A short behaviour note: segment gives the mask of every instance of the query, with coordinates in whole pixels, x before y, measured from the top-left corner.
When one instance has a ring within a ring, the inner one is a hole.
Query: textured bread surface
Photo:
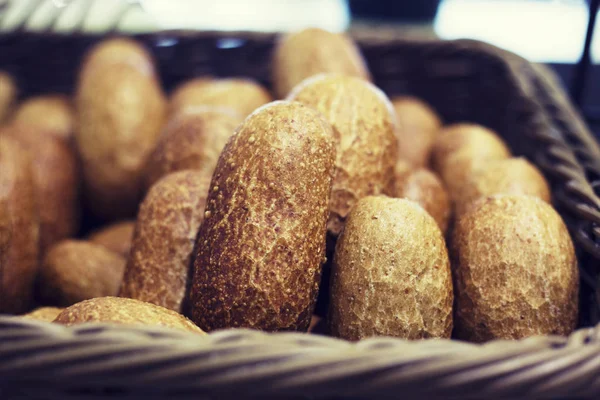
[[[329,315],[329,324],[332,335],[350,340],[357,340],[372,336],[392,336],[410,339],[441,337],[449,338],[452,330],[452,309],[453,297],[450,265],[444,238],[435,221],[424,209],[414,202],[404,199],[394,199],[383,196],[370,196],[360,200],[350,213],[344,230],[337,242],[332,270]]]
[[[76,240],[65,240],[52,247],[45,257],[40,270],[38,286],[40,299],[45,303],[65,307],[90,298],[117,295],[122,279],[125,266],[125,259],[119,255],[99,245],[84,241]]]
[[[317,112],[299,103],[279,101],[264,106],[247,118],[223,150],[214,173],[206,206],[205,215],[198,237],[191,294],[191,318],[205,331],[222,328],[245,327],[270,331],[307,329],[314,309],[325,251],[325,238],[329,199],[334,169],[335,149],[331,127]]]
[[[172,117],[160,136],[153,152],[149,157],[145,172],[145,186],[148,190],[156,181],[169,173],[189,169],[202,170],[208,177],[212,175],[221,151],[239,124],[243,121],[243,117],[239,114],[226,109],[202,106],[187,109]]]
[[[135,221],[128,220],[110,224],[91,234],[88,238],[90,242],[98,244],[128,259],[130,253],[132,240],[135,227]]]
[[[162,178],[151,188],[141,205],[136,224],[131,253],[125,272],[119,296],[133,298],[162,306],[166,308],[181,312],[190,276],[190,265],[192,252],[200,224],[204,217],[204,211],[212,177],[201,171],[188,170],[172,173]]]
[[[397,118],[397,130],[399,151],[398,157],[412,165],[414,168],[425,167],[429,166],[430,153],[439,133],[441,126],[441,122],[439,117],[431,107],[417,98],[406,96],[392,98],[392,102]]]
[[[141,325],[160,326],[203,334],[203,331],[186,318],[174,311],[152,304],[132,299],[116,297],[101,297],[83,301],[69,307],[62,311],[57,317],[54,322],[66,325],[72,325],[84,323],[110,323],[132,325]]]
[[[565,225],[560,217],[550,205],[536,197],[520,195],[499,195],[480,199],[469,211],[458,219],[453,235],[451,252],[456,293],[455,333],[458,338],[479,342],[496,339],[517,339],[530,336],[551,334],[568,335],[576,326],[578,314],[578,297],[579,275],[573,244]]]
[[[41,307],[21,316],[24,318],[31,319],[49,322],[53,322],[56,318],[65,308],[49,307]]]
[[[33,296],[34,281],[39,265],[39,218],[34,177],[32,166],[32,158],[28,151],[15,140],[7,135],[0,135],[0,203],[5,204],[6,215],[2,219],[8,219],[12,232],[7,248],[3,263],[0,267],[0,313],[22,313],[29,309]]]
[[[309,28],[298,32],[291,33],[282,37],[278,42],[274,53],[273,66],[273,79],[276,95],[280,98],[286,97],[292,88],[307,78],[322,73],[335,73],[362,78],[368,80],[370,76],[365,62],[356,44],[345,34],[333,33],[317,28]]]
[[[318,110],[333,127],[337,147],[336,170],[332,191],[328,229],[332,235],[337,236],[343,227],[344,221],[350,210],[359,199],[368,195],[393,194],[394,169],[397,158],[397,139],[395,133],[395,117],[391,104],[385,95],[373,85],[361,79],[337,74],[323,74],[306,80],[296,87],[290,95],[290,99],[301,102]]]

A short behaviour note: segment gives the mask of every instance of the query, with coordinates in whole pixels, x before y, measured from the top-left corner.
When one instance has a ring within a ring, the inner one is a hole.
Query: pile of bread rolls
[[[353,341],[378,334],[409,339],[452,337],[479,342],[495,339],[514,339],[541,334],[569,334],[577,325],[579,278],[573,244],[563,221],[552,207],[549,185],[538,169],[524,158],[515,157],[495,131],[467,122],[446,126],[433,109],[421,100],[408,96],[390,98],[373,84],[359,50],[349,37],[312,28],[280,37],[273,51],[273,95],[253,79],[198,77],[181,84],[168,98],[163,91],[150,53],[139,44],[127,38],[108,39],[92,48],[83,60],[73,98],[50,94],[15,103],[17,86],[6,73],[0,79],[0,312],[69,325],[88,322],[161,325],[200,333],[229,328],[249,328],[270,331],[317,331]],[[103,222],[94,232],[82,232],[81,219]],[[327,313],[314,317],[319,292]]]

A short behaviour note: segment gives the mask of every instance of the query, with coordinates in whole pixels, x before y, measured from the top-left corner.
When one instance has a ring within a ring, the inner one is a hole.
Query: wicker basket
[[[0,398],[111,398],[217,399],[274,398],[292,399],[459,398],[598,398],[600,394],[600,327],[581,329],[568,338],[544,337],[511,342],[501,341],[480,345],[444,340],[411,342],[387,338],[376,338],[353,343],[315,335],[282,333],[271,334],[242,330],[217,331],[205,337],[154,328],[96,325],[69,328],[12,317],[0,317]],[[390,94],[414,94],[432,104],[446,122],[471,121],[491,127],[506,139],[515,154],[526,156],[542,169],[552,186],[555,205],[569,226],[576,245],[583,281],[581,326],[590,326],[598,321],[596,292],[598,263],[600,256],[600,200],[594,191],[600,183],[600,149],[550,71],[486,44],[470,41],[441,42],[401,40],[369,34],[356,35],[377,85]],[[165,88],[170,89],[182,80],[198,75],[249,76],[269,85],[269,61],[274,39],[273,35],[165,32],[138,36],[156,56]],[[99,37],[16,33],[0,37],[0,67],[14,72],[25,95],[48,91],[71,92],[80,56]]]

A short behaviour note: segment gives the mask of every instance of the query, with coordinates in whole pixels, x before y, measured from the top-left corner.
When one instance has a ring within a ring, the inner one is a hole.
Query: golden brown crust
[[[251,113],[257,108],[271,101],[272,97],[266,89],[256,82],[250,79],[237,78],[221,79],[198,78],[181,84],[172,94],[170,100],[170,113],[173,115],[190,107],[207,106],[217,107],[229,109],[245,117]]]
[[[29,98],[18,106],[12,119],[13,124],[26,125],[46,133],[50,133],[56,135],[70,143],[73,134],[74,126],[74,111],[70,100],[67,96],[55,94],[53,95],[46,95]]]
[[[390,102],[382,92],[370,83],[358,78],[332,74],[312,77],[296,87],[290,95],[290,99],[302,102],[320,111],[333,126],[337,149],[336,172],[332,190],[328,231],[336,237],[342,229],[347,214],[359,199],[368,195],[393,194],[393,185],[394,169],[397,158],[397,139],[395,135],[395,116]]]
[[[458,338],[479,342],[495,339],[517,339],[530,336],[550,334],[567,335],[576,327],[578,312],[578,298],[579,274],[573,244],[566,227],[560,217],[552,207],[538,198],[521,195],[499,195],[480,199],[458,220],[453,234],[452,249],[452,258],[456,295],[455,333]]]
[[[204,210],[212,176],[200,171],[189,170],[172,173],[162,178],[151,188],[140,207],[132,245],[131,256],[128,261],[119,295],[152,303],[178,312],[182,312],[182,305],[190,277],[190,267],[192,252],[200,224],[204,217]]]
[[[464,123],[447,126],[441,130],[432,150],[431,161],[433,169],[442,179],[449,193],[450,197],[454,200],[461,185],[469,176],[475,170],[489,161],[505,159],[511,156],[510,150],[499,136],[489,129],[479,125]]]
[[[76,104],[78,115],[78,129],[75,136],[82,163],[87,200],[93,212],[100,218],[109,219],[128,217],[134,213],[142,190],[143,171],[147,158],[154,147],[164,120],[165,110],[165,102],[160,86],[153,75],[153,71],[146,73],[126,63],[113,63],[106,65],[98,65],[90,64],[82,71],[77,90]]]
[[[49,307],[41,307],[21,316],[24,318],[50,322],[53,322],[56,318],[65,308]]]
[[[126,63],[142,72],[154,74],[154,66],[152,58],[149,52],[139,43],[129,38],[121,37],[104,40],[95,45],[87,54],[81,66],[82,73],[85,73],[94,66],[102,68],[111,64],[115,64]]]
[[[403,162],[399,162],[396,167],[396,188],[395,197],[408,199],[414,201],[424,208],[434,219],[438,225],[443,234],[446,232],[451,212],[451,206],[449,197],[444,186],[438,177],[431,171],[421,168],[412,170]]]
[[[449,338],[452,330],[452,308],[453,298],[450,265],[443,235],[432,217],[418,204],[408,200],[369,196],[360,200],[349,214],[344,230],[338,240],[332,269],[329,320],[331,335],[350,340],[358,340],[366,337],[383,335],[414,339],[437,337]]]
[[[12,110],[13,105],[15,101],[17,94],[17,88],[15,83],[10,75],[0,70],[0,123],[7,119]]]
[[[244,120],[241,115],[230,111],[211,107],[190,108],[173,117],[161,134],[154,150],[149,157],[145,171],[145,186],[146,190],[162,177],[173,172],[189,169],[201,170],[206,175],[211,176],[221,151],[237,127]]]
[[[297,102],[273,102],[250,115],[227,144],[220,156],[212,181],[203,222],[198,237],[191,295],[192,319],[204,330],[232,327],[246,327],[270,331],[285,330],[307,330],[315,304],[324,254],[328,205],[334,169],[335,148],[331,126],[315,111]]]
[[[101,297],[82,301],[67,308],[57,316],[54,322],[70,326],[83,323],[111,323],[133,325],[139,325],[162,326],[179,330],[195,332],[195,333],[204,334],[204,332],[185,317],[175,312],[156,305],[132,299],[115,297]]]
[[[105,296],[113,296],[117,294],[121,283],[125,266],[125,259],[119,255],[99,245],[84,241],[76,240],[64,240],[50,249],[42,264],[38,280],[39,297],[46,303],[61,306],[69,306],[86,299]]]
[[[278,42],[274,53],[273,66],[273,79],[276,95],[280,98],[286,97],[293,88],[305,79],[320,73],[337,73],[369,80],[370,75],[365,62],[356,44],[345,34],[332,33],[318,28],[310,28],[283,36]]]
[[[79,189],[80,183],[79,168],[75,152],[64,139],[53,135],[47,135],[46,132],[32,126],[13,125],[4,130],[4,133],[16,140],[31,153],[33,162],[32,166],[38,204],[40,224],[39,244],[41,258],[54,243],[67,238],[72,237],[78,232],[80,212]]]
[[[437,138],[441,125],[440,119],[433,109],[428,105],[419,99],[411,96],[400,96],[392,99],[392,103],[394,107],[398,122],[398,129],[397,129],[399,153],[398,157],[410,163],[414,168],[427,167],[429,164],[430,155],[433,145]]]
[[[499,194],[518,194],[536,196],[548,203],[552,200],[549,186],[541,172],[524,158],[510,158],[504,160],[488,161],[467,177],[466,181],[459,185],[460,189],[456,191],[455,206],[457,214],[464,213],[478,198]]]
[[[87,240],[100,245],[122,256],[126,259],[129,258],[135,225],[135,221],[121,221],[104,227],[90,235]]]
[[[5,203],[12,226],[12,236],[0,278],[0,313],[21,313],[28,309],[32,300],[34,279],[38,269],[39,241],[39,220],[31,156],[18,142],[6,135],[0,135],[0,203]]]

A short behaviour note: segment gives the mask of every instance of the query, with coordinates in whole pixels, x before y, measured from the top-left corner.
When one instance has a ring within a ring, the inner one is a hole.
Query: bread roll
[[[200,329],[189,320],[183,316],[173,311],[148,303],[137,300],[117,297],[101,297],[82,301],[67,308],[58,315],[54,322],[70,326],[85,323],[106,323],[132,325],[139,325],[160,326],[178,330],[204,334]]]
[[[265,88],[253,80],[240,78],[216,79],[200,78],[186,82],[177,88],[171,96],[170,103],[170,111],[172,116],[181,111],[185,111],[188,107],[208,106],[224,108],[228,109],[245,117],[259,107],[271,101],[271,96]]]
[[[12,229],[12,233],[3,263],[0,267],[0,313],[21,313],[29,309],[33,296],[34,279],[38,270],[39,240],[39,220],[31,156],[18,142],[6,135],[0,135],[0,203],[4,203]],[[5,215],[2,219],[7,220]]]
[[[147,158],[154,148],[163,123],[166,110],[165,100],[149,59],[143,61],[148,68],[141,68],[138,61],[145,52],[141,49],[130,56],[123,54],[123,60],[119,61],[119,51],[109,56],[110,62],[105,62],[102,54],[97,54],[108,50],[100,44],[89,56],[81,72],[77,88],[76,102],[78,117],[78,128],[76,136],[76,142],[81,157],[87,201],[94,214],[101,219],[121,219],[134,215],[141,196],[144,169]]]
[[[395,175],[396,176],[395,197],[411,200],[423,207],[434,219],[443,233],[445,233],[448,227],[448,223],[451,213],[451,206],[449,197],[443,184],[433,172],[422,168],[412,170],[407,162],[398,162],[396,166]]]
[[[573,244],[566,227],[560,217],[551,206],[538,198],[524,195],[498,195],[480,199],[457,221],[452,238],[452,258],[456,295],[455,334],[458,338],[478,342],[496,339],[518,339],[530,336],[551,334],[568,335],[576,326],[578,315],[578,298],[579,276]]]
[[[344,230],[337,242],[332,271],[329,316],[330,334],[349,340],[358,340],[366,337],[383,335],[412,339],[439,337],[449,338],[452,330],[452,309],[453,299],[451,271],[444,238],[435,221],[422,207],[409,200],[370,196],[360,200],[350,213]]]
[[[205,218],[201,226],[196,244],[193,283],[190,294],[192,319],[203,329],[207,331],[223,328],[244,327],[269,331],[292,330],[307,330],[316,300],[325,248],[325,238],[329,199],[334,168],[335,150],[331,126],[315,111],[297,102],[274,102],[261,108],[247,118],[223,150],[214,173],[205,211]]]
[[[17,94],[17,88],[15,83],[12,78],[9,74],[5,72],[0,70],[0,123],[6,120],[12,110],[13,105]]]
[[[39,237],[40,254],[42,258],[48,249],[61,240],[75,236],[79,230],[80,208],[80,198],[79,194],[80,184],[79,167],[74,149],[62,137],[46,134],[46,132],[32,126],[18,125],[13,125],[4,130],[4,134],[9,135],[20,143],[31,154],[33,162],[32,167],[39,213],[40,230]]]
[[[122,256],[127,259],[129,257],[135,224],[135,221],[127,220],[108,225],[93,233],[88,237],[88,241],[98,244]]]
[[[399,153],[398,157],[407,162],[415,168],[423,168],[428,167],[431,150],[438,136],[441,126],[441,122],[439,117],[431,107],[417,98],[409,96],[400,96],[392,99],[392,103],[398,120],[398,129],[397,129]]]
[[[273,64],[273,79],[276,95],[280,98],[287,96],[291,89],[307,78],[322,73],[334,73],[366,79],[370,77],[366,64],[355,43],[347,36],[343,34],[333,33],[317,28],[309,28],[298,32],[291,33],[280,38],[275,48]]]
[[[212,176],[201,171],[187,170],[167,175],[158,181],[150,190],[140,207],[132,244],[131,257],[129,258],[119,296],[132,298],[155,304],[182,313],[182,306],[190,280],[192,252],[200,224],[204,216],[204,210]]]
[[[75,120],[74,111],[70,100],[67,96],[56,94],[51,95],[43,95],[30,98],[20,104],[16,110],[12,122],[18,125],[26,125],[36,130],[46,133],[50,133],[60,137],[69,143],[73,135]]]
[[[209,107],[196,107],[180,113],[173,117],[160,136],[156,146],[149,158],[145,173],[145,186],[147,190],[163,176],[173,172],[189,169],[200,170],[207,176],[211,176],[220,154],[223,148],[237,127],[243,120],[242,116],[229,110]]]
[[[397,139],[395,135],[395,117],[391,104],[384,93],[368,82],[358,78],[334,74],[313,77],[301,83],[290,95],[290,99],[301,102],[321,112],[333,127],[337,150],[336,173],[332,190],[328,231],[334,236],[338,235],[350,210],[359,199],[368,195],[393,194],[394,167],[397,159]]]
[[[125,259],[119,255],[99,245],[84,241],[76,240],[65,240],[53,246],[47,254],[41,267],[38,280],[39,298],[45,303],[65,307],[90,298],[117,295],[123,276],[125,265]]]
[[[41,307],[21,316],[24,318],[49,322],[53,322],[56,318],[65,308],[49,307]]]
[[[471,174],[465,182],[460,186],[461,190],[457,191],[456,202],[456,207],[457,213],[462,213],[477,200],[480,198],[497,194],[519,194],[535,196],[549,203],[551,200],[550,188],[544,177],[536,167],[523,158],[510,158],[503,160],[491,161],[483,165]]]

